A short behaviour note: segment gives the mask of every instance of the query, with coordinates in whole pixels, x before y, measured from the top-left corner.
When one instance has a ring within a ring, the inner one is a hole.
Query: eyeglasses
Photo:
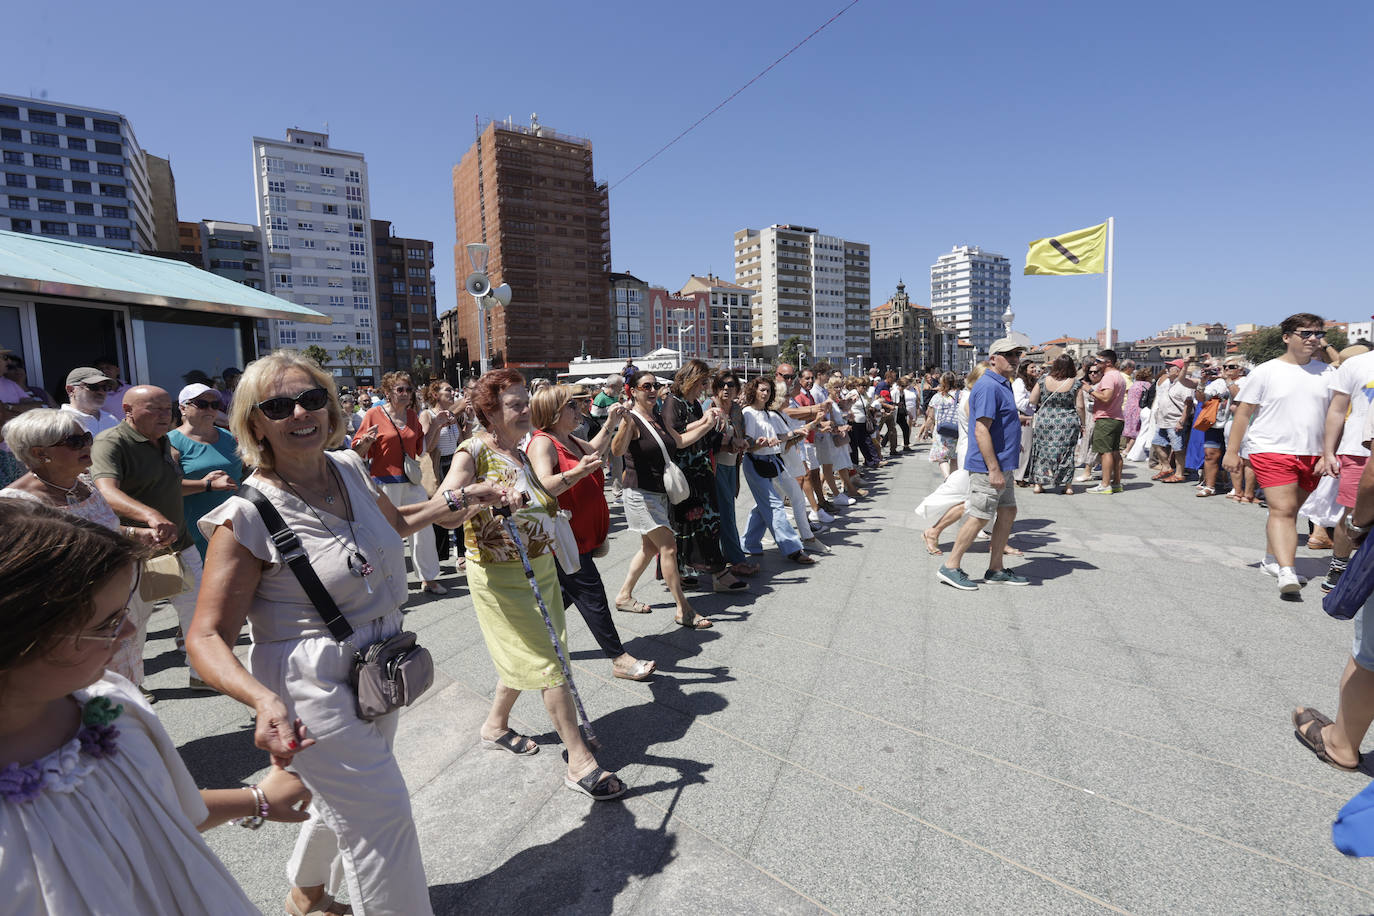
[[[721,384],[721,390],[732,388],[738,389],[740,384],[736,381],[727,381]]]
[[[783,374],[779,373],[778,377],[786,381],[791,381],[796,377],[795,374]]]
[[[71,434],[53,443],[49,447],[65,447],[76,450],[91,446],[93,442],[93,435],[89,432],[77,434]]]
[[[84,383],[79,386],[94,392],[102,392],[108,394],[116,390],[116,386],[111,383],[85,384]]]
[[[282,396],[271,398],[260,402],[255,406],[270,420],[284,420],[292,415],[297,404],[307,411],[314,411],[324,408],[328,401],[328,393],[324,388],[316,387],[302,392],[294,397]]]
[[[109,650],[118,640],[125,624],[130,619],[131,609],[127,606],[122,609],[112,618],[92,631],[75,634],[72,634],[77,647],[80,648],[82,640],[90,640],[103,644],[102,649]]]
[[[649,384],[643,385],[635,386],[637,390],[648,392],[656,391],[659,386],[655,384]]]
[[[187,403],[194,406],[202,410],[218,410],[222,404],[219,399],[193,399],[185,403]]]
[[[410,387],[402,386],[396,386],[391,389],[393,393],[411,393],[414,389]]]
[[[1238,364],[1228,364],[1223,367],[1226,370],[1235,370],[1241,368]]]
[[[1300,335],[1304,339],[1321,339],[1326,337],[1326,332],[1323,330],[1298,330],[1296,333]]]

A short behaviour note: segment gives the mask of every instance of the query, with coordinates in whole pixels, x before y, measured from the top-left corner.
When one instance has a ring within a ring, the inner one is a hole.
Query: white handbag
[[[664,457],[665,467],[663,477],[663,481],[666,494],[670,502],[675,505],[684,501],[690,496],[690,487],[684,473],[672,460],[662,439],[654,428],[653,424],[645,422],[640,417],[636,417],[642,428],[646,428],[657,442]]]
[[[560,508],[552,518],[552,534],[555,544],[555,556],[564,573],[570,575],[580,570],[580,554],[576,538],[570,523],[571,512]]]

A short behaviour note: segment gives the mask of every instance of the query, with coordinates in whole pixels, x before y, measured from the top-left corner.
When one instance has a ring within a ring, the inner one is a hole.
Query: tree
[[[411,374],[417,385],[429,379],[431,374],[432,366],[429,360],[423,356],[415,355],[412,361]]]
[[[316,344],[312,344],[301,351],[302,355],[314,361],[323,369],[331,362],[331,357],[327,350]]]
[[[348,369],[350,377],[357,377],[357,367],[363,360],[363,355],[364,351],[362,351],[350,344],[342,348],[338,352],[338,357]]]
[[[1287,349],[1279,326],[1260,327],[1244,338],[1240,345],[1241,352],[1253,366],[1282,355]],[[1338,328],[1327,328],[1326,344],[1339,351],[1347,347],[1347,334]]]
[[[798,356],[802,343],[801,337],[793,335],[784,340],[779,348],[778,359],[779,363],[789,363],[796,367],[798,360]]]

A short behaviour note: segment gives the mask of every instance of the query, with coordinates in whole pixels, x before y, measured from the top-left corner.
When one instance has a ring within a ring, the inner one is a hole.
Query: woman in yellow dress
[[[537,753],[539,744],[509,728],[509,714],[521,690],[540,690],[552,723],[567,751],[566,786],[599,801],[618,798],[628,790],[620,777],[601,768],[579,729],[570,688],[527,579],[515,544],[511,541],[502,518],[484,509],[464,525],[468,583],[484,639],[499,676],[491,710],[480,731],[483,747],[524,755]],[[454,490],[462,501],[464,488],[485,481],[511,491],[511,506],[521,504],[510,516],[523,542],[551,620],[563,645],[567,646],[564,608],[558,581],[551,525],[559,506],[530,470],[519,444],[531,430],[528,389],[520,372],[497,368],[480,377],[471,400],[483,429],[459,445],[443,488]]]

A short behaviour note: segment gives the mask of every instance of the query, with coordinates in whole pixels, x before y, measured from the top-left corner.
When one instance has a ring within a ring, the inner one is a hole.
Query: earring
[[[46,463],[50,463],[51,459],[49,456],[43,456],[43,461]]]

